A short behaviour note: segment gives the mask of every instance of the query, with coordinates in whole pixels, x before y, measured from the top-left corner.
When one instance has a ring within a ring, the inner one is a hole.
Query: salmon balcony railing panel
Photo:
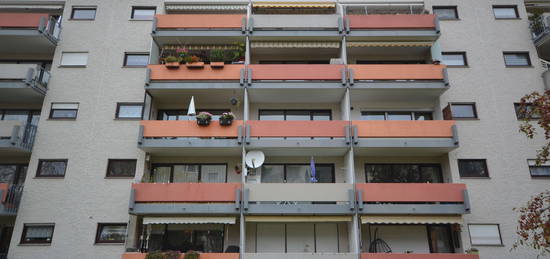
[[[351,75],[354,80],[445,80],[445,65],[421,64],[367,64],[365,65],[348,65],[348,68],[352,70]]]
[[[234,202],[236,199],[236,190],[241,188],[239,183],[138,183],[136,184],[132,184],[132,188],[135,192],[135,202]]]
[[[186,68],[184,64],[178,69],[170,69],[163,65],[149,65],[150,73],[150,80],[164,80],[168,81],[173,80],[207,81],[210,80],[226,80],[239,81],[241,78],[241,70],[244,70],[244,65],[234,64],[229,64],[221,68],[213,68],[209,65],[205,65],[204,68]]]
[[[375,30],[390,29],[436,29],[436,16],[432,14],[398,14],[396,15],[347,15],[345,19],[349,19],[349,27],[352,29],[371,29]]]
[[[454,136],[452,127],[455,125],[455,121],[446,120],[434,120],[430,121],[353,121],[352,123],[357,129],[357,137],[362,138],[453,138]]]
[[[47,21],[50,15],[46,13],[0,13],[0,27],[11,28],[16,28],[20,29],[23,28],[29,28],[36,29],[40,26],[41,20]]]
[[[465,202],[464,191],[466,188],[466,184],[436,183],[360,183],[355,185],[357,190],[362,192],[362,198],[364,202],[454,202],[461,203]]]
[[[245,15],[237,14],[167,14],[163,15],[156,15],[156,25],[157,29],[240,29],[242,28]]]
[[[252,80],[318,80],[322,81],[333,80],[342,80],[345,75],[345,65],[323,64],[254,64],[248,66],[252,74],[251,76]]]
[[[206,126],[199,126],[196,121],[173,121],[151,120],[140,121],[143,128],[143,138],[162,137],[217,137],[236,138],[239,134],[239,126],[243,124],[243,122],[239,120],[233,121],[232,125],[226,126],[220,125],[218,121],[211,121],[210,125]]]
[[[441,253],[423,254],[411,253],[407,254],[395,253],[361,253],[361,259],[480,259],[479,255],[471,254],[463,254]]]
[[[346,131],[350,121],[261,121],[255,120],[257,121],[247,121],[247,125],[250,126],[250,137],[330,137],[341,138],[346,137]]]

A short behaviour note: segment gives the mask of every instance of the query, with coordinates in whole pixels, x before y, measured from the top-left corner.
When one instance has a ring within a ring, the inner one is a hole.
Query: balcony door
[[[339,226],[338,223],[314,223],[294,222],[292,223],[258,223],[256,226],[256,253],[336,253],[340,252],[339,244],[338,231]]]
[[[367,182],[372,183],[443,183],[443,178],[440,165],[436,164],[365,164],[365,171]]]
[[[227,164],[159,164],[153,165],[152,174],[151,172],[150,182],[157,183],[191,183],[195,182],[210,183],[215,183],[226,182],[227,176]]]
[[[261,167],[261,183],[311,183],[311,168],[309,164],[266,164]],[[335,183],[334,168],[333,164],[316,164],[315,166],[316,178],[318,183]]]
[[[427,227],[428,231],[428,235],[430,251],[432,253],[454,253],[454,249],[451,229],[450,225],[428,225]]]
[[[304,121],[311,120],[332,120],[331,111],[329,110],[259,110],[258,120],[277,120],[279,121],[284,120]]]

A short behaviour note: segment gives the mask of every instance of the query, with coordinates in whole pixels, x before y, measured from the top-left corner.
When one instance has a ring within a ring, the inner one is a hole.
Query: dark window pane
[[[289,183],[308,183],[310,182],[311,174],[310,166],[308,165],[287,165],[286,168],[286,182]]]
[[[276,110],[260,110],[259,119],[260,120],[284,120],[284,111],[280,110],[274,111]]]
[[[126,227],[126,224],[101,224],[101,222],[98,226],[98,231],[96,239],[96,243],[124,243],[125,239],[127,225]]]
[[[504,54],[505,64],[507,66],[530,66],[530,61],[529,54],[527,53],[506,53]]]
[[[432,113],[430,112],[415,112],[415,120],[433,120]]]
[[[452,109],[452,117],[455,118],[477,118],[476,114],[475,109],[473,104],[453,104],[451,105]]]
[[[21,243],[51,243],[54,229],[54,225],[24,225],[23,233],[22,234]]]
[[[131,17],[132,19],[141,20],[152,20],[155,14],[156,10],[155,8],[133,8]]]
[[[385,112],[362,112],[361,115],[361,120],[385,120]]]
[[[37,172],[37,177],[43,176],[54,177],[62,177],[65,175],[67,163],[67,160],[39,160],[39,162]]]
[[[428,225],[428,230],[431,250],[430,253],[454,253],[454,249],[452,239],[451,230],[449,225]]]
[[[27,111],[20,111],[12,110],[8,110],[4,112],[3,120],[7,120],[16,121],[27,122],[29,117],[29,112]]]
[[[261,182],[264,183],[283,183],[284,181],[284,166],[282,165],[265,165],[261,167]]]
[[[550,166],[529,166],[529,170],[532,177],[550,177]]]
[[[107,177],[133,177],[135,174],[137,160],[113,160],[109,159],[108,166]]]
[[[143,105],[139,104],[119,104],[117,118],[141,118]]]
[[[312,115],[313,120],[322,120],[327,121],[331,120],[331,112],[329,111],[314,111],[313,110]]]
[[[439,165],[404,164],[367,164],[365,167],[367,180],[368,182],[379,183],[424,183],[428,182],[433,183],[438,183],[442,182],[441,171]]]
[[[0,165],[0,183],[12,183],[15,177],[17,170],[17,166],[15,165]]]
[[[412,116],[411,112],[388,112],[388,116],[387,120],[412,120]]]
[[[96,9],[94,8],[73,8],[71,20],[72,19],[78,20],[77,19],[91,20],[95,19]]]
[[[149,59],[149,55],[147,54],[126,54],[125,57],[125,66],[135,66],[144,67],[148,65]]]
[[[218,253],[223,252],[223,225],[217,226],[213,226],[197,227],[193,225],[186,226],[168,225],[164,238],[163,245],[163,250],[176,250],[182,252],[186,252],[190,250],[206,253]]]
[[[448,19],[446,20],[453,19],[458,19],[458,16],[456,7],[433,7],[433,12],[438,18],[443,20]]]
[[[487,169],[486,160],[458,160],[459,172],[460,176],[463,177],[489,177],[488,171]]]
[[[330,165],[316,165],[316,178],[319,184],[320,183],[334,183],[335,180],[334,177],[333,167]]]
[[[520,119],[522,119],[526,117],[524,116],[532,112],[533,108],[533,105],[531,104],[525,104],[522,108],[522,105],[518,103],[515,103],[514,106],[517,118]],[[536,112],[534,112],[531,114],[531,118],[534,119],[540,119],[541,117],[540,113]]]
[[[50,118],[76,118],[77,114],[77,110],[52,110],[51,113]]]

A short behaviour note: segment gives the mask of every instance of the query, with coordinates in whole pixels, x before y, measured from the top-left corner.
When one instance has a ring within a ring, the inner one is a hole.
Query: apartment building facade
[[[448,259],[535,258],[537,252],[521,248],[509,251],[516,239],[517,213],[512,210],[548,187],[549,166],[532,164],[543,137],[529,140],[518,131],[517,103],[524,94],[545,89],[545,67],[538,61],[544,50],[530,29],[526,4],[518,0],[468,1],[449,0],[373,1],[173,1],[151,0],[106,1],[94,0],[38,1],[4,1],[0,2],[0,158],[2,200],[0,250],[9,258],[110,258],[139,259],[156,250],[199,251],[202,259],[340,258],[389,259],[442,258]],[[211,112],[213,120],[206,126],[197,125],[196,116],[188,115],[191,101],[198,112]],[[252,150],[265,156],[263,165],[250,167],[246,162]],[[231,124],[226,126],[220,117],[227,112],[235,114]],[[182,64],[169,66],[174,56]]]

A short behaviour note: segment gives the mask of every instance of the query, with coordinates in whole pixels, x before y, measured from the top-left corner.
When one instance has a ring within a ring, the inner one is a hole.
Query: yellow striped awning
[[[351,216],[246,216],[245,221],[248,222],[351,222]]]
[[[339,48],[341,43],[337,42],[283,42],[268,41],[264,42],[251,42],[251,48]]]
[[[255,8],[335,8],[336,4],[332,2],[253,2],[252,7]]]
[[[350,47],[431,47],[433,43],[429,42],[347,42],[347,46]]]
[[[162,48],[165,50],[175,50],[179,48],[185,48],[189,50],[204,50],[219,49],[230,50],[234,49],[238,49],[239,47],[238,45],[228,44],[230,45],[226,45],[220,44],[222,45],[164,45]]]
[[[152,224],[236,224],[236,217],[143,217],[143,224],[147,225]]]
[[[414,215],[408,216],[379,215],[370,215],[368,216],[361,216],[361,220],[362,224],[463,224],[462,216],[428,216],[422,215],[418,216]]]

